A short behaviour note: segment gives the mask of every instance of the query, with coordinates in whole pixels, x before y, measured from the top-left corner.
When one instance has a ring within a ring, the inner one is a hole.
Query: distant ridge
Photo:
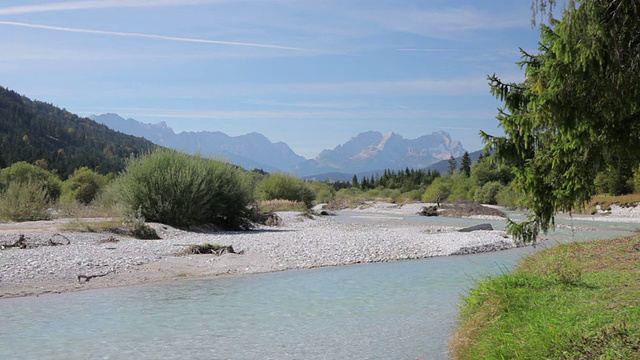
[[[453,140],[447,132],[439,131],[413,139],[406,139],[400,135],[392,132],[384,134],[373,131],[365,132],[357,135],[345,143],[323,151],[314,159],[308,160],[297,154],[286,144],[281,142],[273,143],[262,134],[254,133],[232,137],[218,131],[183,132],[176,134],[166,123],[146,124],[133,119],[125,119],[115,113],[90,116],[96,121],[118,131],[146,138],[156,144],[191,153],[198,153],[208,156],[216,156],[248,169],[259,168],[269,172],[280,171],[295,174],[302,177],[309,178],[319,174],[348,174],[349,179],[355,174],[374,173],[385,169],[396,170],[408,168],[419,169],[427,167],[451,156],[458,157],[463,155],[465,150],[459,141]]]
[[[91,115],[90,118],[115,130],[125,133],[143,137],[156,144],[191,153],[199,153],[206,156],[220,157],[230,162],[248,169],[259,168],[269,172],[278,171],[292,172],[297,164],[307,159],[293,152],[287,144],[281,142],[273,143],[263,135],[255,132],[244,135],[233,137],[217,131],[183,132],[177,134],[163,122],[154,124],[143,123],[133,119],[125,119],[116,114]]]

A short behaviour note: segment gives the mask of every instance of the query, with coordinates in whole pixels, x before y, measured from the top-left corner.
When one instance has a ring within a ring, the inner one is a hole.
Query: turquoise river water
[[[0,300],[0,359],[447,359],[447,340],[453,330],[460,298],[478,278],[509,271],[522,256],[536,250],[530,247],[501,252],[406,261],[290,271],[246,276],[229,276],[32,297]],[[600,230],[584,232],[559,231],[551,235],[550,243],[629,234],[636,228],[631,224],[579,222],[575,225],[594,227]],[[432,219],[415,217],[412,221],[431,221],[437,224],[459,226],[481,222],[467,219]],[[504,227],[503,222],[491,222],[497,228]],[[338,221],[363,221],[344,217]]]

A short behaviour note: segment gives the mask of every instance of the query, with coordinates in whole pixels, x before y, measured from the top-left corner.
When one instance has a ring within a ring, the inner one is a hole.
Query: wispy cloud
[[[178,6],[211,3],[218,3],[223,1],[209,0],[88,0],[86,1],[75,1],[57,2],[44,4],[13,6],[0,8],[0,15],[13,15],[34,13],[79,10],[101,9],[112,8],[124,8],[155,7]]]
[[[427,52],[461,52],[474,51],[472,50],[450,49],[441,48],[399,48],[398,51],[406,51]]]
[[[371,103],[370,97],[392,99],[402,98],[408,96],[413,97],[436,96],[483,96],[488,94],[488,85],[485,73],[477,76],[442,78],[438,79],[428,78],[421,78],[405,80],[379,80],[351,82],[297,83],[228,83],[224,84],[145,86],[133,89],[129,86],[117,86],[110,88],[101,87],[93,89],[91,93],[109,98],[138,99],[187,99],[191,100],[214,99],[265,99],[276,97],[283,99],[311,96],[315,99],[324,99],[328,96],[334,99],[338,97],[354,99],[346,102],[359,103]],[[288,104],[293,108],[295,103],[307,106],[296,106],[309,108],[318,107],[323,103],[334,103],[329,108],[337,109],[346,107],[338,107],[335,101],[290,101],[272,100],[272,104]],[[69,86],[65,87],[64,95],[70,97],[76,96],[87,90],[84,85],[76,88]],[[505,78],[511,79],[510,73],[505,73]]]
[[[468,6],[463,7],[439,8],[428,9],[424,8],[408,8],[370,9],[363,12],[363,16],[376,23],[388,30],[414,34],[429,37],[458,40],[461,33],[467,34],[474,31],[482,30],[518,28],[529,26],[530,22],[524,16],[508,16],[504,14],[500,14],[501,21],[496,21],[496,15]]]
[[[280,107],[307,108],[337,109],[350,109],[366,107],[368,103],[362,102],[284,102],[265,100],[251,100],[246,103],[257,105]]]
[[[418,96],[425,95],[471,95],[481,93],[486,93],[487,82],[485,76],[472,76],[468,77],[444,78],[421,78],[402,80],[387,80],[324,83],[271,85],[268,87],[282,92],[328,94],[370,95],[391,96],[389,97],[399,96],[414,95]]]
[[[237,46],[263,48],[295,51],[319,53],[329,53],[324,51],[309,49],[271,44],[241,42],[218,40],[192,38],[169,36],[162,35],[124,32],[111,31],[88,29],[65,27],[10,21],[0,21],[1,25],[15,26],[48,30],[69,32],[115,36],[129,37],[153,39],[169,41],[195,43],[211,44]]]

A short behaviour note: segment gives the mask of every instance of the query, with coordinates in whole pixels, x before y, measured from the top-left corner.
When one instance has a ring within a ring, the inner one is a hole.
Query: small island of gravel
[[[382,203],[350,210],[361,219],[357,222],[340,222],[331,217],[307,217],[297,212],[280,212],[283,225],[276,227],[261,226],[251,231],[231,232],[193,232],[181,230],[161,224],[150,224],[160,236],[160,240],[141,240],[115,234],[61,231],[62,220],[0,225],[0,244],[13,244],[21,233],[30,245],[27,249],[9,248],[0,251],[0,298],[24,296],[98,288],[131,285],[189,277],[201,277],[225,274],[246,274],[350,264],[403,260],[508,249],[515,246],[511,238],[502,231],[477,231],[466,233],[457,232],[458,228],[434,226],[416,222],[404,221],[402,215],[413,215],[420,210],[421,204],[398,205]],[[236,252],[222,255],[182,255],[189,246],[204,244],[231,245]],[[49,240],[62,239],[64,245],[50,246]]]

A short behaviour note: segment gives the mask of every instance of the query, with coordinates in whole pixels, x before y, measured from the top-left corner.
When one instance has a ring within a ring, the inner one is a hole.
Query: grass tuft
[[[640,238],[631,237],[618,239],[573,243],[552,248],[523,259],[517,269],[501,276],[480,281],[465,298],[461,309],[459,325],[450,342],[451,356],[457,359],[640,359],[640,266],[640,251],[633,250]]]

